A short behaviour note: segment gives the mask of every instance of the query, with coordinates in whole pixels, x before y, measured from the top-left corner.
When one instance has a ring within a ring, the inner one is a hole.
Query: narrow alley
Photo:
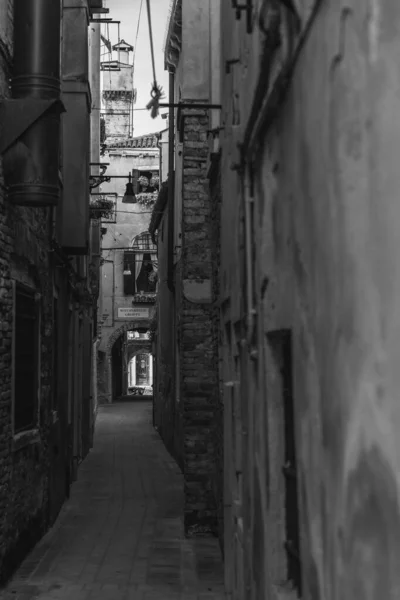
[[[217,539],[185,539],[183,531],[183,478],[175,462],[169,455],[151,423],[152,407],[148,401],[133,401],[104,406],[99,410],[94,448],[79,469],[78,481],[74,484],[70,498],[65,504],[55,525],[28,556],[0,596],[2,600],[203,600],[218,600],[223,598],[223,572]]]
[[[400,0],[0,0],[0,600],[400,600],[400,196]]]

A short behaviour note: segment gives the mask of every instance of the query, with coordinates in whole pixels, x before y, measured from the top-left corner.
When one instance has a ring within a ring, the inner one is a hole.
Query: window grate
[[[137,236],[133,241],[132,248],[137,251],[145,251],[155,253],[157,252],[157,246],[153,242],[151,238],[151,233],[145,232]]]

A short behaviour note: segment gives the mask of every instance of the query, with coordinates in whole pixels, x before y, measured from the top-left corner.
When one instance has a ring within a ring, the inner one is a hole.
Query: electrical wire
[[[147,6],[148,23],[149,27],[150,48],[151,52],[152,67],[153,73],[153,84],[156,88],[157,86],[156,72],[155,65],[155,59],[154,50],[153,35],[151,17],[151,13],[150,0],[146,0]]]
[[[163,96],[163,90],[157,83],[155,63],[153,33],[151,17],[151,13],[150,0],[146,0],[149,30],[149,34],[151,55],[152,66],[153,76],[153,81],[151,93],[151,100],[147,105],[147,109],[151,111],[151,116],[154,120],[159,114],[159,104],[160,100]]]
[[[133,54],[133,67],[135,67],[135,61],[137,44],[139,31],[141,18],[143,2],[143,0],[141,0],[141,2],[139,12],[137,28],[135,40],[135,42]]]

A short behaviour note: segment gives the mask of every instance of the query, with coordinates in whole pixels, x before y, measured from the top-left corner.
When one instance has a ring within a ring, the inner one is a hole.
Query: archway
[[[149,320],[140,319],[136,321],[128,321],[115,328],[109,336],[107,340],[103,342],[105,351],[98,353],[98,392],[99,403],[112,403],[119,396],[127,393],[127,381],[126,377],[127,369],[127,357],[122,348],[126,332],[143,328],[148,329],[150,324]]]

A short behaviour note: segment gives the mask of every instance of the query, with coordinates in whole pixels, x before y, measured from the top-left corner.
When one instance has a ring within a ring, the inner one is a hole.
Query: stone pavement
[[[217,539],[186,540],[183,535],[183,479],[180,471],[165,449],[161,440],[151,424],[151,402],[135,401],[100,407],[94,447],[79,469],[78,480],[72,487],[71,498],[65,504],[55,525],[35,548],[0,595],[1,600],[219,600],[224,597],[223,586],[223,570]]]

